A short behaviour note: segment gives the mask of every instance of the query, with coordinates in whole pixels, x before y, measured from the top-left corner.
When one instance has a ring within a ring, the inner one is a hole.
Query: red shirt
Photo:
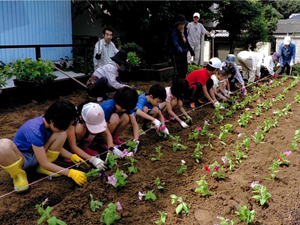
[[[194,71],[189,74],[186,78],[187,82],[188,81],[190,87],[190,89],[192,85],[196,83],[200,83],[204,86],[206,86],[206,83],[209,78],[210,78],[208,74],[208,72],[206,68],[202,68],[204,69],[196,70]]]

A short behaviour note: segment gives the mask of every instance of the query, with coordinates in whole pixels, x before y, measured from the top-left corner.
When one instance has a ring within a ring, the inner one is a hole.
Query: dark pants
[[[261,73],[261,78],[263,78],[271,75],[267,69],[266,67],[262,66],[261,67],[260,71]]]
[[[204,97],[203,89],[203,85],[200,83],[195,83],[191,85],[190,86],[190,96],[189,101],[192,102],[197,102],[199,99]],[[213,86],[213,80],[209,78],[206,83],[206,87],[208,92]]]
[[[102,77],[98,79],[96,79],[97,77],[93,75],[88,81],[87,86],[87,91],[90,96],[95,97],[104,97],[108,94],[107,93],[115,91],[116,90],[108,85],[108,80],[106,77]]]
[[[284,66],[282,68],[280,65],[276,72],[276,74],[281,75],[284,71],[286,67],[287,71],[286,74],[289,75],[290,75],[290,67],[289,63],[286,62]]]
[[[172,56],[172,60],[174,67],[174,77],[173,81],[178,80],[180,78],[186,78],[188,68],[187,59],[187,54],[186,52],[182,52]]]

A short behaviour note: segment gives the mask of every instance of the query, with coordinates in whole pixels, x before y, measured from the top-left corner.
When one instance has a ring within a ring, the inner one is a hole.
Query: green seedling
[[[156,156],[155,158],[156,155],[152,154],[151,157],[152,155],[151,161],[160,161],[161,157],[161,156],[164,154],[160,151],[162,146],[157,146],[156,148],[155,146],[155,150],[157,154],[157,158]]]
[[[205,136],[208,130],[210,124],[209,124],[207,120],[205,120],[204,125],[201,131],[201,135],[204,136]]]
[[[263,133],[265,132],[261,131],[258,127],[257,129],[255,129],[254,135],[252,135],[253,138],[255,143],[259,144],[260,143],[264,143],[263,140],[264,140],[264,136]]]
[[[160,220],[154,222],[157,223],[155,224],[161,225],[165,223],[166,223],[167,213],[166,213],[159,211],[158,211],[161,217]]]
[[[200,131],[203,129],[200,127],[196,127],[198,128],[194,128],[196,129],[190,133],[189,134],[189,140],[194,140],[198,139],[198,137],[200,133]]]
[[[154,182],[157,186],[158,191],[159,190],[163,190],[164,188],[165,182],[161,182],[160,178],[158,176]]]
[[[214,194],[210,192],[208,188],[207,183],[205,180],[206,176],[203,176],[200,181],[196,181],[196,182],[200,187],[201,188],[196,188],[195,191],[197,193],[201,193],[202,196],[211,196]]]
[[[103,206],[103,203],[96,200],[95,201],[92,194],[90,194],[91,201],[90,202],[90,207],[93,212],[97,211],[95,210]]]
[[[175,210],[176,214],[181,214],[188,213],[190,208],[190,206],[185,203],[181,197],[177,197],[177,196],[173,194],[169,196],[172,198],[172,202],[171,203],[173,204],[177,202],[178,200],[179,204],[176,208]]]
[[[118,168],[115,173],[116,174],[112,174],[114,175],[108,177],[108,183],[112,185],[115,188],[124,186],[127,182],[126,180],[128,176],[125,174],[124,174],[123,170],[119,170],[119,168]]]
[[[149,200],[156,201],[157,197],[156,196],[153,192],[155,191],[153,189],[152,191],[148,191],[145,195],[145,200],[148,200],[151,201]]]
[[[244,207],[239,206],[239,210],[235,212],[239,217],[239,221],[241,222],[245,222],[243,223],[248,224],[253,221],[253,220],[255,216],[256,211],[255,210],[251,210],[251,211],[247,209],[247,206],[242,206]]]
[[[106,224],[106,225],[110,225],[115,223],[115,221],[120,219],[121,217],[119,215],[118,216],[116,211],[117,209],[117,203],[109,203],[108,207],[104,210],[101,216],[101,218],[100,222],[102,222]]]
[[[219,139],[221,140],[227,137],[228,133],[233,131],[233,125],[231,124],[225,124],[225,125],[220,127],[221,132],[220,130],[220,132]]]
[[[36,209],[37,209],[41,217],[40,218],[37,222],[37,224],[41,224],[46,218],[49,225],[67,225],[66,223],[58,219],[54,216],[50,216],[51,212],[54,209],[48,205],[46,209],[44,209],[44,206],[48,200],[48,198],[40,204],[36,205]]]
[[[200,159],[201,159],[203,154],[200,150],[200,149],[204,149],[204,146],[199,143],[197,143],[196,148],[193,155],[190,155],[195,159],[196,163],[200,163]]]
[[[183,173],[187,168],[186,164],[185,166],[185,161],[183,160],[181,160],[181,164],[180,168],[176,167],[176,172],[179,174]]]
[[[111,169],[117,164],[117,162],[118,156],[114,155],[112,151],[109,151],[108,156],[107,154],[107,158],[105,164],[106,165]]]
[[[129,160],[130,161],[123,164],[126,165],[131,165],[128,167],[128,171],[129,173],[133,173],[133,174],[138,172],[139,171],[139,167],[136,167],[135,168],[134,163],[137,162],[139,161],[135,159],[131,156],[126,156],[125,158]]]
[[[241,163],[243,158],[247,158],[248,156],[243,152],[239,150],[237,150],[232,152],[236,153],[235,154],[236,163],[239,164]]]
[[[253,193],[257,194],[259,194],[252,197],[253,198],[258,202],[261,204],[259,205],[264,205],[266,202],[271,196],[272,195],[268,192],[266,187],[260,184],[256,184],[253,188]]]
[[[222,179],[226,179],[225,178],[224,168],[221,166],[219,164],[216,160],[214,163],[209,166],[209,169],[213,171],[211,176],[214,177],[215,175],[218,180]]]
[[[89,181],[91,178],[92,177],[99,176],[99,174],[101,171],[101,169],[92,169],[85,174],[85,175],[88,179]]]
[[[253,119],[253,117],[250,112],[247,111],[245,112],[244,113],[240,115],[240,120],[239,118],[238,123],[239,125],[244,127],[249,123],[249,119]]]
[[[223,159],[221,160],[225,163],[229,162],[228,163],[229,165],[229,169],[232,170],[234,167],[235,166],[232,161],[232,157],[228,155],[228,152],[225,152],[225,156],[220,158]]]
[[[127,147],[127,152],[134,152],[137,146],[137,142],[134,140],[130,141],[129,140],[126,144],[126,145],[128,148]]]
[[[234,225],[235,223],[235,221],[233,220],[227,219],[223,217],[217,217],[220,221],[220,225]]]

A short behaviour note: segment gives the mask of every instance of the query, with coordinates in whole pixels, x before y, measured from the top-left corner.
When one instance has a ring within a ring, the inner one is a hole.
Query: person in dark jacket
[[[177,22],[174,24],[175,28],[173,31],[171,36],[172,40],[171,53],[172,60],[174,67],[174,81],[180,78],[185,78],[187,74],[188,65],[187,62],[187,54],[189,50],[192,56],[195,56],[194,52],[189,43],[188,38],[186,26],[187,22],[184,15],[179,14],[176,18],[177,18]]]

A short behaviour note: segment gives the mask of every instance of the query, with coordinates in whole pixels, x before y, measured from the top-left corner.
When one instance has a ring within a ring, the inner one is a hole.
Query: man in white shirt
[[[200,22],[199,24],[200,14],[197,12],[193,14],[193,22],[188,23],[187,27],[188,31],[188,40],[190,44],[190,45],[194,51],[195,55],[194,63],[197,65],[199,65],[200,51],[200,44],[201,38],[200,40],[200,35],[203,34],[209,35],[210,34],[204,27]],[[191,55],[192,54],[188,53],[188,63],[192,63],[191,59]]]
[[[105,28],[103,31],[103,39],[99,40],[95,45],[93,63],[94,61],[94,67],[95,71],[96,69],[105,65],[112,62],[111,57],[112,57],[119,51],[115,46],[113,42],[111,41],[113,36],[113,30],[109,28]]]

